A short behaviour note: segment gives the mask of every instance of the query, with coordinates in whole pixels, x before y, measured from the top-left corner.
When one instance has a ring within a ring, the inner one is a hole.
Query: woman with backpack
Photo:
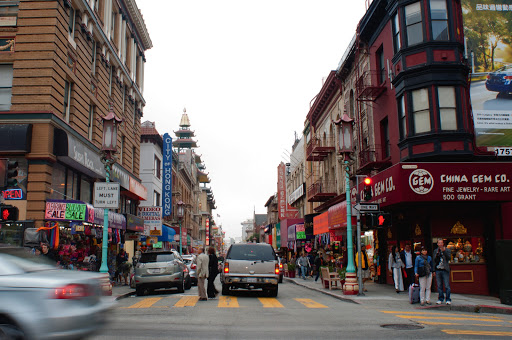
[[[415,277],[419,279],[420,289],[420,304],[423,306],[425,303],[429,305],[431,304],[430,300],[431,296],[431,288],[432,278],[435,273],[433,270],[434,266],[433,265],[432,257],[427,255],[427,249],[423,246],[420,252],[420,256],[416,256],[414,268]]]

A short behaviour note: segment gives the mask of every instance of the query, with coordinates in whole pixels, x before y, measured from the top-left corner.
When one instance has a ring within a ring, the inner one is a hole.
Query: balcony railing
[[[358,173],[368,172],[369,170],[380,169],[391,165],[391,161],[390,161],[389,157],[383,157],[383,150],[381,145],[374,145],[376,146],[360,151],[358,155]]]
[[[311,202],[323,202],[329,200],[337,195],[334,183],[323,181],[321,180],[309,186],[307,193],[308,201]]]
[[[328,136],[330,137],[319,138],[315,138],[311,139],[307,146],[306,151],[308,161],[323,161],[330,153],[335,151],[335,141],[334,137]]]
[[[387,76],[380,73],[385,71],[375,70],[370,71],[365,71],[359,78],[356,83],[357,96],[357,100],[362,101],[375,101],[387,88],[382,84]],[[384,79],[380,79],[383,75]]]

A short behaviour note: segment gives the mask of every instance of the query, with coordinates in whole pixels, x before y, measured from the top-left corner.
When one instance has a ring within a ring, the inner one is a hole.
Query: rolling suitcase
[[[413,283],[409,286],[409,299],[411,304],[418,303],[420,302],[420,291],[419,284]]]

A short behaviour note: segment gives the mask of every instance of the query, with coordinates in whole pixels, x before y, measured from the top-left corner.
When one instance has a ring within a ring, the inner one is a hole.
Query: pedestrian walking
[[[445,298],[445,294],[444,289],[446,292],[446,304],[451,306],[451,296],[450,281],[450,272],[449,261],[451,258],[451,250],[445,247],[443,239],[439,239],[437,243],[438,247],[434,253],[434,260],[438,294],[438,299],[437,304],[442,304]]]
[[[301,276],[305,281],[306,279],[306,277],[307,269],[309,265],[309,261],[307,257],[306,257],[304,253],[302,253],[302,254],[298,261],[301,269]]]
[[[397,247],[393,246],[390,254],[388,260],[388,267],[391,276],[392,274],[394,282],[397,295],[400,291],[404,291],[403,281],[402,274],[402,269],[404,265],[401,259],[400,254]]]
[[[368,291],[365,287],[365,282],[369,280],[371,277],[371,273],[369,267],[368,256],[366,252],[366,246],[362,244],[361,249],[361,255],[362,253],[361,264],[361,274],[363,285],[363,292]],[[357,268],[359,264],[359,253],[356,253],[356,257],[355,262]]]
[[[401,255],[401,259],[405,266],[404,271],[404,279],[405,287],[407,290],[409,286],[415,282],[415,272],[414,270],[416,254],[411,250],[411,246],[409,244],[405,244],[405,249],[399,254]]]
[[[431,296],[431,286],[433,274],[432,271],[434,267],[433,262],[431,256],[428,256],[426,247],[422,247],[420,252],[420,256],[417,256],[415,260],[414,270],[415,276],[419,281],[420,287],[420,304],[423,306],[425,303],[429,305],[432,303],[430,302]]]
[[[211,247],[208,250],[209,262],[208,269],[209,267],[207,293],[209,299],[215,299],[219,292],[216,288],[214,284],[215,279],[217,276],[219,272],[218,265],[218,259],[215,253],[215,248]]]
[[[319,252],[315,260],[315,262],[316,275],[315,282],[319,280],[318,279],[320,275],[321,271],[321,267],[325,264],[324,263],[323,257]]]
[[[205,281],[208,276],[209,266],[209,257],[204,253],[204,249],[200,247],[198,250],[198,255],[196,258],[196,273],[198,280],[198,289],[199,301],[206,301],[207,297],[205,289]]]

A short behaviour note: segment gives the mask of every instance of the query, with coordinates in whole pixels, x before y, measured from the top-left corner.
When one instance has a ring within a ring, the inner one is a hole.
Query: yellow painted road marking
[[[195,306],[200,297],[197,296],[184,296],[173,306],[176,307],[180,308],[184,307],[191,307]]]
[[[427,312],[415,311],[408,312],[406,311],[381,311],[382,313],[397,314],[411,314],[432,315],[444,315],[444,316],[448,315],[448,312],[444,313]],[[481,316],[482,315],[468,314],[455,314],[458,316],[463,316],[476,318],[480,318]],[[501,317],[493,316],[485,316],[488,318],[502,319]]]
[[[220,296],[218,304],[218,307],[225,308],[237,308],[240,306],[236,297],[224,296]]]
[[[491,336],[512,336],[512,332],[507,332],[487,331],[481,331],[461,330],[441,330],[444,332],[451,335],[470,335]]]
[[[262,304],[264,308],[284,308],[284,306],[275,298],[258,298]]]
[[[128,308],[148,308],[150,307],[157,302],[163,298],[159,297],[157,298],[146,298],[141,301],[138,302],[131,306],[127,307]]]
[[[461,323],[440,322],[435,322],[421,321],[421,320],[416,322],[429,325],[461,325]],[[475,324],[471,323],[473,324],[468,324],[468,326],[475,326],[490,327],[494,327],[511,328],[512,326],[505,325],[499,324]]]
[[[475,321],[475,319],[474,318],[454,317],[434,317],[424,316],[404,315],[395,315],[398,317],[406,319],[427,319],[448,320],[468,320]],[[502,320],[490,319],[484,318],[480,318],[482,319],[476,319],[477,321],[498,322],[502,322]]]
[[[328,308],[328,307],[322,304],[316,302],[310,299],[300,298],[295,298],[295,300],[301,303],[308,308]]]

